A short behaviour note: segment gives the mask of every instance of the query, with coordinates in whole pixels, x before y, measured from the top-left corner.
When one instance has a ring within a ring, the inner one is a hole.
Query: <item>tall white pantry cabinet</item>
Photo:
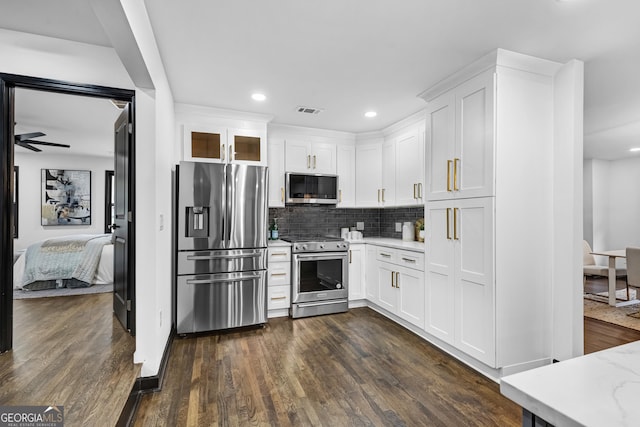
[[[425,330],[446,348],[470,357],[493,369],[498,376],[551,362],[551,308],[553,209],[554,78],[562,64],[498,49],[419,95],[427,102],[425,162],[426,168],[425,199],[426,258],[425,263]]]

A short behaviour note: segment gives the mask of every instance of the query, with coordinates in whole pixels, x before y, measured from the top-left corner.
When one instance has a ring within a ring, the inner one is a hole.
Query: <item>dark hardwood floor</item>
[[[624,327],[599,320],[585,317],[584,320],[584,352],[587,354],[613,347],[631,342],[640,340],[640,331]]]
[[[112,313],[112,293],[32,299],[14,300],[14,349],[0,355],[0,406],[35,405],[39,406],[64,405],[65,426],[111,426],[115,425],[136,379],[140,374],[140,367],[133,364],[135,339],[125,332]]]
[[[354,426],[360,425],[520,426],[521,408],[500,394],[498,384],[484,377],[393,322],[366,307],[340,314],[300,319],[271,319],[265,329],[179,339],[174,341],[162,391],[144,396],[137,412],[135,426],[273,425]]]

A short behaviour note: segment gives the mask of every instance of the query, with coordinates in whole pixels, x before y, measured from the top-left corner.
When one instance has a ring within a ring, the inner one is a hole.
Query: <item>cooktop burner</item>
[[[347,251],[350,244],[340,237],[330,236],[287,236],[285,237],[281,237],[282,240],[292,243],[292,252],[297,253],[333,252],[342,252]]]
[[[334,236],[321,236],[291,236],[281,237],[280,239],[291,243],[326,242],[332,242],[345,241],[342,238]]]

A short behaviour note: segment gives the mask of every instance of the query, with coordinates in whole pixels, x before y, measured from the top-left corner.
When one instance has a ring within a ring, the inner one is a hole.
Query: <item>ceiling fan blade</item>
[[[70,148],[70,145],[64,144],[54,143],[43,141],[39,141],[33,140],[27,139],[29,140],[24,140],[20,143],[36,144],[49,146],[60,147]]]
[[[16,145],[20,146],[27,149],[37,152],[41,152],[42,150],[32,146],[24,142],[16,142]]]
[[[31,132],[33,133],[28,133],[15,135],[15,139],[18,141],[25,141],[25,140],[38,137],[44,136],[47,135],[41,132]]]

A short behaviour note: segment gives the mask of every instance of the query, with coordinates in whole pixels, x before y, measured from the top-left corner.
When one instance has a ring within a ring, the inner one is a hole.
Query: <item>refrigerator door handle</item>
[[[186,284],[196,285],[197,284],[213,284],[223,282],[234,282],[251,281],[256,279],[260,277],[260,275],[256,274],[255,275],[236,277],[225,278],[205,279],[187,279]]]
[[[237,258],[255,258],[263,256],[258,252],[254,253],[236,254],[221,255],[217,254],[213,255],[191,255],[187,256],[187,260],[193,261],[206,260],[222,259]]]

